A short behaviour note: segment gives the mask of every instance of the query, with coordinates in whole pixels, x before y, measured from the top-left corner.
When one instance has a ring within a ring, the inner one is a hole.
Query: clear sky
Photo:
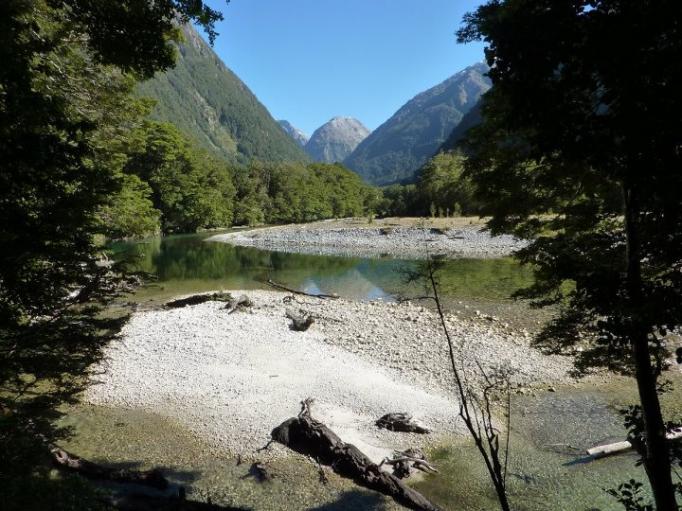
[[[224,0],[207,0],[211,6],[222,10],[226,19],[216,27],[220,34],[214,48],[227,65],[245,82],[276,119],[286,119],[309,135],[318,127],[336,115],[355,117],[372,130],[389,118],[396,110],[415,95],[439,83],[461,69],[483,59],[483,45],[458,45],[454,34],[464,13],[475,8],[481,0],[232,0],[226,7]]]

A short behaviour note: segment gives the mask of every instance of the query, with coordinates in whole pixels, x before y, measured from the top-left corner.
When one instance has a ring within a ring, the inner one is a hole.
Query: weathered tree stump
[[[310,414],[311,399],[302,402],[303,408],[298,417],[290,418],[275,428],[271,434],[272,439],[302,454],[310,456],[322,464],[329,465],[339,475],[352,479],[358,484],[392,497],[401,504],[411,509],[422,511],[438,511],[437,507],[415,490],[407,486],[399,479],[393,475],[383,471],[355,446],[344,442],[328,427],[312,418]]]
[[[382,429],[386,429],[390,431],[422,434],[426,434],[430,433],[430,430],[416,423],[412,420],[412,416],[406,413],[390,413],[383,416],[375,422],[376,426]]]
[[[290,325],[290,329],[296,331],[307,331],[314,322],[313,316],[302,311],[299,313],[291,309],[287,309],[286,313],[286,317],[292,321]]]
[[[209,301],[230,302],[233,298],[230,293],[213,293],[211,294],[199,294],[180,299],[170,301],[165,304],[164,308],[180,308],[188,306],[198,305]]]

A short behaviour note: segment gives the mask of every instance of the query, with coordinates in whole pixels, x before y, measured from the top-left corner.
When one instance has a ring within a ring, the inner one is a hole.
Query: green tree
[[[225,165],[213,160],[204,153],[199,154],[174,126],[166,123],[148,122],[143,129],[143,143],[130,155],[125,167],[126,172],[137,176],[151,186],[153,206],[160,211],[163,232],[193,232],[200,228],[206,228],[231,225],[233,216],[232,207],[235,192],[230,173]]]
[[[111,197],[108,204],[101,208],[99,215],[105,227],[105,234],[111,239],[140,238],[158,233],[160,229],[160,212],[155,208],[150,198],[152,191],[148,184],[144,182],[134,175],[127,174],[122,176],[123,183],[120,190]]]
[[[106,134],[123,128],[116,104],[123,106],[129,83],[118,69],[146,77],[173,64],[174,52],[170,40],[177,34],[173,24],[176,17],[199,20],[212,33],[213,23],[220,16],[198,0],[172,0],[152,3],[136,1],[6,0],[0,4],[0,150],[0,215],[3,250],[0,256],[0,322],[13,323],[48,314],[67,303],[64,299],[74,288],[82,287],[99,273],[95,264],[98,248],[93,242],[93,234],[103,231],[96,212],[120,186],[115,166],[121,162],[103,159],[102,142]]]
[[[45,447],[59,435],[54,424],[60,404],[75,399],[88,366],[98,358],[113,322],[97,317],[94,304],[113,298],[123,280],[114,270],[97,265],[101,250],[95,241],[96,235],[107,232],[101,214],[125,183],[122,171],[127,158],[124,150],[132,141],[126,135],[137,128],[145,105],[130,99],[133,77],[146,77],[173,64],[174,20],[194,18],[211,31],[217,15],[199,0],[165,0],[158,2],[130,0],[3,0],[0,4],[0,220],[0,414],[0,452],[4,453],[0,473],[4,502],[9,509],[38,509],[99,508],[99,498],[80,481],[53,478]]]
[[[418,187],[422,213],[432,204],[440,211],[461,212],[468,215],[482,212],[482,208],[475,198],[473,185],[467,177],[463,175],[465,159],[460,153],[441,152],[428,161],[420,171],[419,183]]]
[[[667,333],[679,326],[682,315],[682,182],[682,97],[679,93],[682,86],[682,7],[678,1],[572,0],[492,0],[467,16],[458,37],[462,42],[484,40],[493,88],[482,101],[483,124],[470,135],[467,167],[480,196],[495,213],[490,226],[494,232],[510,232],[535,240],[519,257],[537,266],[537,284],[526,292],[541,304],[564,303],[564,311],[548,337],[572,343],[579,332],[593,341],[580,362],[609,366],[636,375],[641,407],[631,414],[633,442],[641,435],[643,463],[659,510],[677,509],[671,477],[670,453],[658,393],[658,378],[665,365]]]

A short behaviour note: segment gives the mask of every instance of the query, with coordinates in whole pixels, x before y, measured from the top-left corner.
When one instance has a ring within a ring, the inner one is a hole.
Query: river
[[[176,423],[139,411],[80,406],[70,409],[62,424],[74,427],[74,434],[64,445],[78,454],[104,461],[166,467],[175,481],[188,487],[190,496],[256,509],[397,509],[394,503],[333,476],[328,485],[319,484],[316,467],[297,457],[287,463],[279,462],[272,468],[279,475],[272,484],[262,485],[245,476],[249,466],[239,465],[228,454],[215,452]],[[512,441],[509,475],[510,496],[516,510],[564,509],[568,510],[623,509],[603,491],[633,477],[644,480],[643,470],[635,467],[633,454],[587,463],[582,456],[584,449],[602,441],[623,439],[625,432],[617,409],[635,399],[632,383],[624,378],[608,377],[599,386],[583,384],[513,396]],[[141,307],[153,307],[175,295],[220,289],[267,289],[267,279],[308,292],[321,292],[357,300],[387,300],[424,294],[420,283],[406,283],[406,275],[420,263],[387,258],[373,259],[292,254],[259,250],[205,241],[207,234],[156,238],[142,242],[117,244],[114,248],[118,258],[128,258],[133,268],[155,276],[155,281],[128,300]],[[514,327],[536,329],[548,316],[508,297],[517,289],[532,282],[532,272],[509,259],[461,259],[448,261],[441,274],[441,291],[448,307],[465,312],[493,314]],[[495,509],[495,500],[477,453],[465,442],[456,439],[430,454],[442,473],[416,481],[417,488],[445,509],[470,510]]]

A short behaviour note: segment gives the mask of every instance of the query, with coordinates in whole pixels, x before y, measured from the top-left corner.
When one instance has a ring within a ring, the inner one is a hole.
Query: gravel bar
[[[280,226],[216,235],[206,240],[277,251],[312,254],[353,256],[374,258],[387,256],[408,259],[425,259],[429,256],[442,256],[450,258],[497,258],[507,256],[527,244],[509,235],[493,236],[479,226],[466,226],[458,228],[440,229],[424,227],[394,227],[362,228],[356,227],[326,228],[322,222],[311,226],[303,225]]]
[[[299,412],[299,402],[306,397],[315,397],[314,416],[329,425],[344,440],[355,444],[377,462],[395,448],[426,447],[446,435],[462,433],[463,426],[458,419],[445,342],[433,313],[418,304],[324,300],[268,291],[243,291],[253,302],[252,308],[228,314],[224,303],[214,302],[172,310],[153,310],[135,313],[118,339],[110,344],[103,362],[92,368],[95,385],[90,386],[84,397],[88,403],[146,410],[170,417],[194,431],[218,450],[261,459],[285,455],[288,451],[276,445],[267,452],[255,451],[267,442],[271,428]],[[562,357],[546,356],[529,347],[526,336],[488,318],[461,318],[453,314],[446,318],[457,345],[458,355],[470,369],[477,358],[487,370],[501,365],[514,370],[518,384],[569,382],[570,360]],[[412,435],[379,431],[373,421],[388,412],[407,412],[435,432],[431,435]],[[291,308],[312,313],[316,320],[307,332],[292,332],[284,313]]]

